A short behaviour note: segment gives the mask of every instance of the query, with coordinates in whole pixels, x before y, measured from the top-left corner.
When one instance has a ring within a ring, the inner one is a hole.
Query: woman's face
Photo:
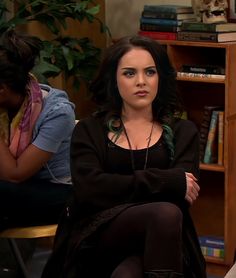
[[[145,109],[149,109],[152,107],[152,103],[155,98],[157,94],[159,78],[155,64],[154,60],[149,52],[143,49],[136,47],[138,48],[134,48],[125,54],[120,60],[118,64],[117,71],[117,84],[120,95],[123,100],[123,107],[125,110],[130,109],[136,110]]]

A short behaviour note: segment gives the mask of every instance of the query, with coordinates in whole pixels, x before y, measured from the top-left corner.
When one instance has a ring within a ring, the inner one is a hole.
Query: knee
[[[143,262],[141,257],[137,256],[131,256],[129,257],[128,257],[122,262],[118,265],[111,275],[111,278],[142,278],[143,276]]]
[[[165,202],[160,202],[162,203],[158,203],[158,205],[153,211],[151,215],[152,215],[150,220],[153,226],[154,224],[159,231],[160,228],[163,230],[171,232],[180,231],[182,227],[182,218],[183,218],[181,210],[175,205],[171,203]]]

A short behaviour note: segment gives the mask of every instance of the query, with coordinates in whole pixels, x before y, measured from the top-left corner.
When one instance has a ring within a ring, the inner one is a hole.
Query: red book
[[[175,32],[163,32],[149,31],[145,31],[141,30],[137,33],[140,35],[149,37],[156,40],[176,40],[177,38],[177,33]]]

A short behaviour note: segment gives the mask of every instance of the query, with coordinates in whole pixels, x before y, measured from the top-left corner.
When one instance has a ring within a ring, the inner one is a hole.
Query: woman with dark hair
[[[69,161],[69,154],[70,140],[75,121],[74,106],[69,100],[66,93],[43,84],[39,84],[31,72],[39,55],[42,44],[38,38],[18,33],[12,29],[1,35],[0,42],[0,158],[0,229],[12,226],[36,225],[50,223],[56,223],[67,199],[71,195],[72,189]]]
[[[176,74],[163,47],[157,42],[149,38],[138,36],[132,36],[121,39],[107,49],[99,72],[91,87],[92,95],[100,109],[92,116],[80,121],[73,132],[71,146],[71,166],[72,180],[75,190],[74,198],[67,208],[58,229],[53,253],[43,273],[43,278],[56,277],[87,277],[137,278],[146,277],[170,277],[205,278],[205,263],[189,212],[189,206],[198,198],[199,188],[197,181],[199,173],[198,131],[192,122],[180,119],[181,113],[181,105],[177,93],[175,78]]]

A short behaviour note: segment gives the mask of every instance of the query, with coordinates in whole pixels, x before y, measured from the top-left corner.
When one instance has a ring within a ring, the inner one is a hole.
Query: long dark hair
[[[42,47],[42,43],[40,39],[36,37],[31,36],[24,34],[17,33],[15,30],[11,29],[2,34],[0,38],[0,83],[5,84],[10,88],[17,93],[21,94],[25,93],[26,86],[29,80],[29,72],[31,71],[35,64],[36,59],[39,55],[40,51]]]
[[[161,123],[165,122],[174,115],[180,114],[182,111],[182,105],[177,92],[176,83],[176,72],[171,64],[165,49],[158,42],[147,37],[140,36],[129,36],[122,38],[105,50],[105,55],[95,80],[91,83],[90,90],[92,93],[92,98],[99,106],[103,110],[110,112],[112,111],[120,115],[122,106],[122,101],[116,83],[116,73],[119,61],[123,55],[135,47],[139,47],[148,51],[151,55],[155,63],[159,77],[158,93],[156,98],[153,103],[153,118]]]
[[[97,75],[94,81],[91,83],[90,90],[92,94],[92,98],[99,106],[101,110],[108,112],[109,117],[118,117],[121,115],[122,103],[122,99],[117,88],[116,75],[118,64],[122,56],[136,46],[148,51],[151,55],[155,63],[159,77],[158,93],[152,105],[153,119],[159,122],[163,126],[165,140],[169,149],[171,158],[173,158],[173,135],[171,127],[174,119],[182,114],[182,105],[177,91],[176,80],[176,72],[171,63],[164,47],[160,43],[150,38],[136,35],[134,36],[128,36],[122,38],[106,49],[104,53],[104,57]]]

